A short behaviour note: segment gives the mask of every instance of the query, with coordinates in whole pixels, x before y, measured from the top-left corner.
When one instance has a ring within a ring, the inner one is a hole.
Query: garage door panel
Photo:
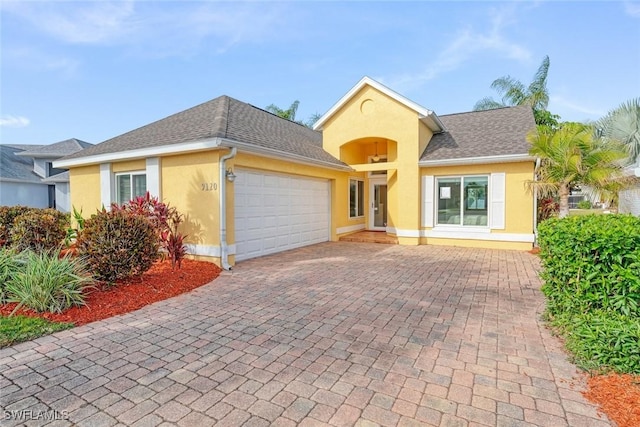
[[[236,261],[304,246],[329,240],[330,217],[329,213],[330,193],[329,181],[238,168],[235,172],[238,177],[235,182]]]

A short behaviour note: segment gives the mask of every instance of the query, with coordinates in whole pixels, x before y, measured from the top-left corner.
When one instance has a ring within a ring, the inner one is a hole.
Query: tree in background
[[[581,185],[586,185],[597,191],[605,192],[608,184],[617,177],[621,176],[622,169],[620,160],[625,158],[627,154],[619,142],[597,137],[593,126],[579,123],[567,122],[562,124],[557,128],[541,125],[527,135],[527,139],[531,144],[530,155],[540,158],[540,164],[536,171],[536,180],[527,182],[529,190],[535,189],[540,198],[557,196],[559,200],[559,218],[566,217],[569,213],[569,197],[572,186]]]
[[[635,98],[623,103],[618,107],[610,112],[596,123],[597,128],[599,129],[603,138],[620,141],[626,148],[629,156],[628,163],[632,164],[637,161],[640,161],[640,98]]]
[[[288,109],[283,109],[279,107],[274,104],[271,104],[264,109],[276,115],[281,118],[289,120],[307,127],[311,128],[316,121],[322,116],[317,113],[313,114],[306,122],[301,120],[296,120],[296,115],[300,102],[297,100],[295,100]]]
[[[547,110],[549,99],[549,94],[546,83],[550,64],[549,57],[545,56],[532,81],[528,86],[508,75],[498,78],[492,82],[491,88],[497,91],[501,97],[501,101],[497,101],[490,97],[486,97],[477,102],[474,107],[475,111],[495,109],[519,105],[529,105],[532,107],[536,123],[537,124],[557,129],[559,116],[551,113]]]

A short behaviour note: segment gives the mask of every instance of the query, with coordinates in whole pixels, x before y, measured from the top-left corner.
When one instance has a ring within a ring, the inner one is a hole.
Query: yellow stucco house
[[[72,205],[88,214],[113,202],[122,203],[147,191],[175,207],[187,217],[183,232],[188,235],[189,253],[228,268],[238,261],[325,241],[362,230],[376,230],[397,236],[398,242],[405,245],[432,244],[529,250],[534,240],[534,197],[525,190],[525,181],[533,179],[535,159],[528,155],[527,133],[535,127],[532,111],[526,106],[440,116],[373,80],[365,76],[310,129],[225,95],[116,137],[56,161],[54,167],[69,169]]]

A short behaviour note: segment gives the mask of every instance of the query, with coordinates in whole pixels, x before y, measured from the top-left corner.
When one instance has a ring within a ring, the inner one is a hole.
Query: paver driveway
[[[572,381],[577,369],[567,362],[558,342],[541,325],[539,318],[543,305],[535,256],[521,252],[424,246],[414,247],[348,243],[327,243],[240,263],[233,273],[191,293],[131,313],[0,350],[0,386],[3,417],[69,417],[55,425],[105,426],[118,425],[152,426],[162,424],[192,426],[221,425],[397,425],[604,426],[609,424],[580,394],[581,383]],[[6,419],[6,425],[25,423]]]

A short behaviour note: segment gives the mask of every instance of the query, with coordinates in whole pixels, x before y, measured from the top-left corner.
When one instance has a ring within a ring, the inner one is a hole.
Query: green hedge
[[[589,369],[611,369],[623,372],[640,372],[640,278],[640,219],[629,215],[587,215],[560,219],[552,218],[539,225],[539,235],[540,255],[543,268],[541,276],[544,282],[542,290],[547,298],[547,316],[567,339],[567,347],[574,353],[577,363]]]

